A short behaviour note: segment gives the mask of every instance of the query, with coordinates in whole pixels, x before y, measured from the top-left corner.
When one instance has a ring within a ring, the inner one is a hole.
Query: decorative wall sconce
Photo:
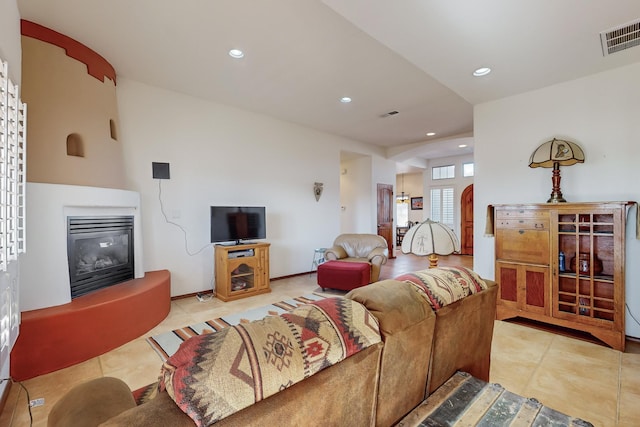
[[[314,185],[314,193],[316,201],[319,201],[323,191],[323,183],[315,182]]]
[[[538,167],[553,168],[552,179],[552,191],[551,196],[546,203],[553,203],[566,202],[562,195],[560,188],[560,172],[559,165],[568,166],[584,162],[585,158],[583,151],[577,144],[569,141],[554,138],[544,143],[537,148],[531,156],[530,160],[529,167],[533,168]]]

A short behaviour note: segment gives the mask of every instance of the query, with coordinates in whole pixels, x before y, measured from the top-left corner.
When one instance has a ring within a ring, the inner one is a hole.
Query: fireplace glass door
[[[68,256],[71,291],[72,298],[83,295],[89,292],[133,279],[134,275],[133,242],[133,217],[68,217]]]

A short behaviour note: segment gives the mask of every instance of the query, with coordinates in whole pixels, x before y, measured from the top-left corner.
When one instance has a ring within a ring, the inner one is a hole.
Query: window
[[[463,163],[463,177],[473,177],[474,175],[474,163],[472,162],[470,163]]]
[[[431,214],[430,216],[431,220],[440,222],[452,228],[454,225],[454,188],[435,188],[431,190]]]
[[[4,371],[9,359],[9,355],[18,335],[20,320],[20,314],[18,302],[18,275],[9,269],[9,263],[18,260],[18,255],[25,252],[25,198],[26,176],[26,106],[19,98],[18,85],[14,84],[8,76],[8,63],[0,60],[0,272],[10,271],[3,274],[4,278],[0,292],[0,371]]]
[[[409,219],[409,196],[402,197],[398,196],[397,201],[396,209],[397,221],[396,226],[407,226]]]
[[[435,180],[446,179],[450,179],[455,177],[455,165],[447,165],[449,166],[432,167],[432,179]]]

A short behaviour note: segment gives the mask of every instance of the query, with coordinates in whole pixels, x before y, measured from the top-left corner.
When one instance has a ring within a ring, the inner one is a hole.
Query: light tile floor
[[[565,413],[588,420],[596,426],[640,426],[640,344],[629,341],[625,354],[597,344],[504,321],[496,321],[492,352],[491,381],[499,383],[512,392],[537,399],[544,404]],[[57,399],[78,383],[101,376],[113,376],[123,379],[133,390],[156,381],[160,368],[160,359],[144,338],[148,336],[227,314],[238,312],[312,292],[322,292],[316,283],[316,274],[305,274],[271,282],[272,293],[226,303],[215,299],[200,303],[195,297],[173,300],[169,316],[163,322],[141,337],[107,353],[77,365],[22,382],[32,398],[45,398],[45,406],[32,408],[33,426],[45,426],[48,412]],[[18,384],[13,384],[0,417],[0,426],[29,426],[28,400],[24,391]],[[426,259],[408,255],[400,255],[383,267],[381,278],[390,278],[405,272],[426,268]],[[472,257],[441,257],[440,265],[461,264],[471,267]]]

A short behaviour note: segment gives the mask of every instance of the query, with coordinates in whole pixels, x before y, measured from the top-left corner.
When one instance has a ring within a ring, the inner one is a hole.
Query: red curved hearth
[[[64,368],[90,359],[120,346],[146,333],[164,319],[169,313],[171,304],[170,289],[170,273],[167,269],[146,273],[144,278],[136,279],[96,291],[75,299],[68,304],[42,309],[23,312],[19,335],[11,354],[11,375],[14,380],[21,381]]]

